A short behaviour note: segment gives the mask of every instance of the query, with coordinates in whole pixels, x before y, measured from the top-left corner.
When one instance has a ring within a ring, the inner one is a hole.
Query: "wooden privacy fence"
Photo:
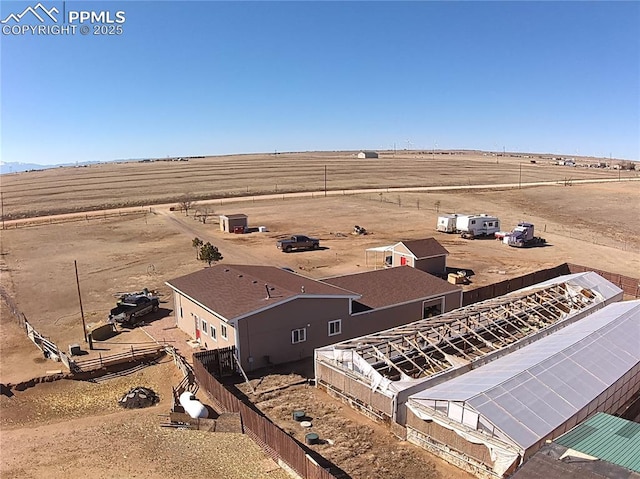
[[[640,278],[635,278],[588,267],[570,263],[566,263],[562,266],[567,266],[569,273],[578,273],[592,271],[596,273],[617,286],[623,290],[625,295],[631,296],[635,298],[640,298]]]
[[[523,288],[569,273],[569,269],[566,264],[562,264],[555,267],[541,270],[518,277],[466,291],[463,294],[463,306],[494,298],[508,293]]]
[[[193,361],[196,378],[200,385],[208,394],[222,412],[235,412],[240,413],[243,431],[250,437],[269,455],[276,460],[283,462],[300,476],[305,479],[336,479],[335,475],[322,467],[306,453],[305,449],[294,439],[267,418],[254,410],[234,395],[209,372],[202,359],[212,365],[220,362],[214,358],[216,350],[193,354]],[[222,349],[222,355],[234,354],[234,347]]]
[[[541,270],[521,276],[463,292],[463,306],[489,299],[523,288],[534,285],[540,282],[555,278],[562,275],[593,271],[623,290],[625,295],[631,296],[635,298],[640,298],[640,279],[600,270],[585,266],[568,263],[564,263],[555,267]]]

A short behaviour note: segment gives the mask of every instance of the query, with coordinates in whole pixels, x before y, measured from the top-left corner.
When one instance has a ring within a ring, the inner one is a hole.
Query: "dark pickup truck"
[[[284,252],[290,252],[296,249],[318,249],[320,246],[319,239],[312,238],[302,235],[292,235],[289,239],[285,239],[277,241],[277,248],[282,250]]]
[[[141,321],[141,317],[151,312],[157,311],[159,307],[159,301],[157,297],[145,294],[135,294],[133,295],[125,295],[118,301],[118,305],[110,311],[109,321],[121,324],[122,325],[132,327]]]

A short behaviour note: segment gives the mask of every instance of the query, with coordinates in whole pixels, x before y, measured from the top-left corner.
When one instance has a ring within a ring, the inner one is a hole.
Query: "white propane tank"
[[[208,418],[208,411],[206,407],[199,401],[195,397],[191,392],[185,391],[179,396],[179,400],[180,404],[184,409],[187,414],[193,419],[202,418]]]

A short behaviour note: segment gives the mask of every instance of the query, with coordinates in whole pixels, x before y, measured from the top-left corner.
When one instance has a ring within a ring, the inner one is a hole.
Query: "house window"
[[[306,341],[306,329],[304,328],[299,328],[301,329],[296,329],[291,331],[292,344],[294,344]]]
[[[442,313],[442,304],[441,300],[436,300],[434,301],[428,301],[423,302],[423,318],[429,318],[438,315]]]
[[[206,321],[204,320],[202,320],[202,330],[204,334],[208,334],[208,326]]]
[[[220,326],[221,332],[221,337],[226,340],[228,340],[227,330],[227,326],[225,324],[221,324]]]
[[[216,330],[214,326],[215,325],[210,325],[210,336],[213,340],[217,341],[217,337]]]
[[[329,321],[328,324],[328,335],[331,336],[337,335],[341,334],[341,320],[339,319],[337,320]]]
[[[183,311],[181,305],[179,310],[180,312],[180,318],[184,317],[183,316]]]

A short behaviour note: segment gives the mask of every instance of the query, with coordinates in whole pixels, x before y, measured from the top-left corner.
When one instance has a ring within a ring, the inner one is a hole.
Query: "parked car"
[[[277,241],[277,248],[283,251],[288,253],[296,249],[318,249],[320,246],[319,239],[312,238],[302,235],[292,235],[289,239],[285,239]]]
[[[159,301],[157,297],[149,294],[140,293],[136,294],[123,295],[115,308],[111,309],[109,317],[109,322],[116,323],[126,326],[133,327],[143,320],[140,319],[149,313],[159,310]]]

